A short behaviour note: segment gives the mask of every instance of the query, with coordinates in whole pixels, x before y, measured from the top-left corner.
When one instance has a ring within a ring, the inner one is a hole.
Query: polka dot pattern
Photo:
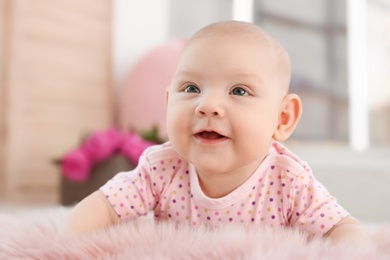
[[[208,198],[203,194],[199,185],[194,166],[183,160],[173,149],[169,143],[152,147],[146,150],[140,159],[139,164],[134,170],[117,174],[114,178],[106,183],[101,189],[119,216],[123,220],[130,220],[146,214],[150,211],[154,211],[154,215],[157,220],[169,220],[196,226],[200,223],[206,223],[211,226],[223,223],[234,223],[274,227],[294,226],[304,230],[314,235],[323,235],[348,214],[319,182],[315,180],[310,168],[284,147],[280,144],[275,142],[271,148],[268,156],[257,170],[247,181],[234,191],[223,198],[215,199]]]

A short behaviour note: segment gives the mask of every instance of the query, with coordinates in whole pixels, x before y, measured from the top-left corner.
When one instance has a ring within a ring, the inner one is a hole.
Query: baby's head
[[[167,91],[167,128],[168,136],[173,145],[182,156],[204,171],[230,171],[235,169],[257,165],[264,159],[273,140],[282,141],[288,138],[293,131],[299,119],[301,111],[301,104],[298,96],[288,93],[291,70],[288,56],[284,49],[279,43],[260,28],[252,24],[243,22],[230,21],[212,24],[198,31],[189,41],[182,52],[172,82]]]
[[[186,50],[190,48],[194,43],[198,43],[202,40],[205,45],[212,43],[216,49],[224,45],[230,44],[235,52],[243,51],[243,53],[224,53],[225,58],[230,55],[242,55],[247,56],[251,53],[259,56],[253,56],[251,62],[257,64],[263,60],[266,60],[268,72],[267,74],[260,71],[258,72],[263,78],[267,75],[267,80],[277,80],[273,82],[286,94],[289,88],[291,73],[291,68],[289,56],[281,44],[261,28],[251,23],[235,21],[226,21],[212,24],[203,28],[192,36],[182,53],[183,57]]]

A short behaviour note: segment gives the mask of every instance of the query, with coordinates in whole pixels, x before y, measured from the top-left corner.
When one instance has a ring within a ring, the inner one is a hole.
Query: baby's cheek
[[[166,129],[168,137],[170,140],[175,134],[175,130],[177,129],[176,122],[177,120],[175,115],[173,114],[175,113],[170,110],[172,109],[168,109],[167,113],[166,124]]]
[[[167,132],[168,138],[172,145],[174,149],[180,153],[184,148],[186,142],[185,137],[185,133],[188,131],[185,131],[183,127],[176,121],[167,121]]]
[[[260,160],[264,159],[267,155],[272,144],[272,139],[266,140],[259,138],[253,138],[253,139],[240,142],[239,147],[237,150],[241,157],[246,158],[250,161],[255,160]]]

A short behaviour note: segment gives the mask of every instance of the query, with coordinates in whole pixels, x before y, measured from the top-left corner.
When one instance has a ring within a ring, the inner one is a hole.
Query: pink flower
[[[64,176],[68,179],[72,181],[76,181],[83,182],[88,180],[91,167],[91,163],[89,159],[87,157],[83,150],[79,149],[75,149],[66,154],[61,163],[62,172]]]
[[[61,167],[64,177],[72,181],[87,181],[90,176],[90,172],[94,165],[112,156],[116,153],[120,153],[135,163],[138,163],[139,158],[145,149],[150,146],[155,144],[154,142],[144,141],[141,136],[140,136],[135,133],[123,133],[118,131],[114,128],[103,131],[98,131],[93,133],[88,137],[85,140],[80,147],[69,152],[65,155],[61,161]],[[153,137],[157,134],[157,130],[153,129],[149,134]]]
[[[115,128],[111,128],[105,131],[99,131],[94,133],[83,142],[82,148],[93,163],[99,162],[111,156],[114,152],[114,151],[118,149],[122,141],[122,136]]]
[[[133,133],[129,133],[124,136],[124,138],[120,152],[125,156],[126,156],[132,161],[135,163],[138,163],[139,158],[145,149],[152,145],[156,144],[155,143],[148,141],[143,140],[141,137]]]

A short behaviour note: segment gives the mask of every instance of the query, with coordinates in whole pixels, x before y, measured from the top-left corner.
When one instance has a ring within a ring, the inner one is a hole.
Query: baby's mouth
[[[212,131],[203,131],[196,134],[194,135],[198,138],[210,140],[215,140],[222,139],[226,138],[226,137],[216,132]]]

